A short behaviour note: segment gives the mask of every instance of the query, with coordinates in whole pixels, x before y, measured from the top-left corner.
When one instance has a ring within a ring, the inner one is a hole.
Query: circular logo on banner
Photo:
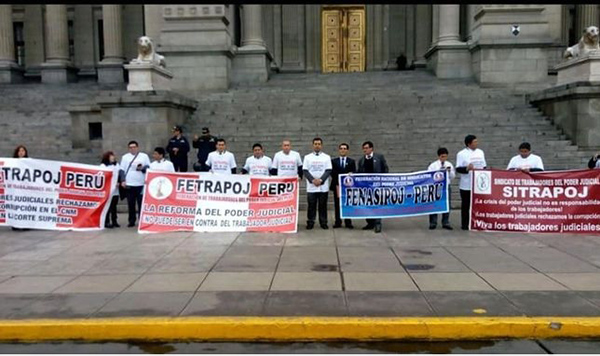
[[[165,199],[170,196],[173,190],[173,184],[168,178],[164,177],[156,177],[149,183],[148,188],[149,193],[154,199],[161,200]]]
[[[486,191],[489,190],[490,186],[490,179],[488,175],[484,174],[478,174],[476,181],[477,186],[478,190],[482,191]]]
[[[352,177],[350,176],[346,176],[343,180],[343,181],[344,186],[352,186],[354,185],[354,181]]]
[[[437,182],[441,181],[445,179],[445,174],[442,172],[435,172],[433,176],[433,180]]]

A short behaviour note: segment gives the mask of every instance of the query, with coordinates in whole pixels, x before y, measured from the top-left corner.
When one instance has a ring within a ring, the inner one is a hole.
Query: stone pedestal
[[[164,25],[161,30],[159,45],[157,49],[168,61],[168,69],[174,73],[173,87],[182,92],[193,93],[215,89],[228,89],[231,78],[232,59],[234,55],[234,50],[232,40],[232,27],[229,22],[232,15],[232,7],[228,5],[163,5],[163,12]]]
[[[555,66],[557,73],[557,85],[579,82],[600,82],[600,51],[590,52],[587,56],[575,58],[559,64]]]
[[[233,61],[233,70],[231,82],[235,84],[239,84],[262,83],[268,81],[269,77],[270,68],[273,57],[265,47],[257,46],[246,46],[238,48]]]
[[[115,63],[116,64],[104,63],[98,63],[97,71],[98,77],[98,82],[103,84],[114,83],[122,83],[125,81],[125,77],[124,68],[123,64]]]
[[[0,62],[0,84],[22,83],[24,80],[24,69],[15,63],[11,62],[4,63]]]
[[[173,74],[160,66],[148,63],[149,64],[131,64],[123,66],[128,71],[129,79],[129,83],[127,87],[127,91],[133,92],[140,91],[171,90],[171,81],[173,78]]]
[[[511,5],[474,5],[474,19],[471,46],[473,73],[476,80],[483,86],[513,86],[517,84],[523,84],[544,82],[548,76],[549,66],[548,57],[549,50],[555,41],[551,36],[549,18],[546,9],[546,5]],[[513,25],[519,25],[519,32],[515,35],[512,31]]]
[[[51,84],[63,84],[77,81],[77,75],[78,69],[74,67],[69,63],[49,63],[47,62],[42,64],[41,71],[41,75],[42,83]]]
[[[558,128],[562,129],[569,139],[570,139],[581,148],[586,149],[596,149],[600,148],[600,97],[600,82],[580,81],[560,85],[532,94],[526,96],[527,101],[539,108],[545,115],[551,118],[553,122]]]
[[[457,78],[472,78],[471,54],[467,45],[463,43],[451,44],[441,44],[439,43],[426,52],[424,56],[427,60],[427,68],[435,73],[438,78],[446,79]]]
[[[107,91],[100,94],[96,99],[94,104],[74,105],[68,108],[72,123],[72,137],[74,148],[94,149],[101,142],[102,151],[112,150],[118,153],[127,151],[127,141],[136,140],[139,144],[140,150],[150,155],[156,146],[164,147],[172,135],[171,129],[175,125],[185,125],[186,120],[192,115],[196,108],[197,102],[179,94],[168,91],[138,92],[114,91]],[[92,141],[89,136],[89,123],[102,123],[102,138]],[[193,161],[194,157],[191,153],[189,158]]]

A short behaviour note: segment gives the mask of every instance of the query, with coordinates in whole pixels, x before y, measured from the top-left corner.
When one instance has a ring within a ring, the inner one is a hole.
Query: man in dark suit
[[[358,173],[388,173],[389,169],[386,161],[383,155],[379,154],[373,152],[373,143],[370,141],[365,141],[362,145],[364,156],[359,160],[358,169]],[[380,233],[382,228],[381,219],[366,219],[367,225],[362,230],[369,230],[374,229],[375,233]]]
[[[340,157],[332,159],[332,181],[330,186],[330,190],[333,191],[334,196],[335,218],[335,223],[333,228],[338,228],[342,227],[342,221],[340,217],[340,207],[339,196],[340,192],[338,189],[339,187],[338,178],[340,174],[351,173],[356,173],[356,165],[354,160],[347,156],[349,149],[349,145],[346,143],[341,143],[338,147]],[[351,219],[345,219],[345,224],[346,228],[353,229],[353,227]]]

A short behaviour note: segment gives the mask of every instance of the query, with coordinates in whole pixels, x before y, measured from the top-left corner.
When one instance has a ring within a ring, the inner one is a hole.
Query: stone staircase
[[[358,158],[362,153],[360,146],[366,140],[374,141],[375,151],[385,154],[391,172],[410,172],[426,169],[430,162],[436,159],[437,147],[444,146],[449,149],[451,162],[455,163],[457,152],[464,147],[464,137],[470,133],[476,135],[491,167],[504,169],[511,157],[517,154],[519,144],[524,141],[531,142],[534,153],[542,156],[547,170],[575,169],[585,167],[591,153],[579,150],[535,108],[525,103],[522,95],[513,95],[505,89],[482,89],[474,81],[456,80],[441,80],[426,71],[380,72],[326,75],[318,74],[279,74],[262,86],[234,88],[226,92],[208,93],[199,98],[198,111],[183,127],[190,138],[204,126],[209,126],[213,134],[227,140],[229,150],[234,153],[240,168],[251,153],[251,145],[256,142],[262,143],[268,156],[272,157],[280,148],[281,140],[291,138],[293,148],[303,155],[311,151],[312,138],[318,136],[324,139],[324,151],[334,157],[337,153],[337,145],[342,142],[350,143],[350,157]],[[459,206],[458,179],[453,182],[453,206]],[[301,198],[301,207],[305,206],[304,191]]]
[[[125,89],[125,85],[100,85],[96,83],[82,82],[65,85],[44,85],[36,83],[32,83],[17,85],[0,85],[0,128],[3,135],[0,145],[0,155],[4,157],[11,157],[15,147],[20,144],[24,144],[27,148],[31,157],[56,160],[78,162],[92,164],[99,164],[101,155],[101,146],[99,141],[96,150],[73,149],[71,137],[71,119],[66,107],[78,103],[91,103],[101,90],[110,90]]]
[[[240,168],[251,153],[251,145],[256,142],[262,143],[271,158],[285,138],[291,138],[294,149],[304,155],[311,151],[311,142],[316,135],[323,138],[325,152],[335,157],[339,142],[350,143],[350,156],[356,158],[362,154],[360,146],[363,141],[372,140],[376,151],[385,154],[392,172],[409,172],[423,170],[436,158],[436,150],[440,145],[450,149],[450,160],[455,164],[456,154],[463,146],[464,136],[469,133],[477,135],[490,166],[504,169],[522,141],[530,141],[535,153],[541,155],[548,170],[584,168],[592,152],[581,151],[535,109],[524,101],[523,95],[514,95],[504,89],[482,89],[474,81],[458,80],[440,80],[427,71],[398,71],[336,74],[278,74],[266,83],[258,86],[233,88],[225,92],[206,92],[193,98],[199,101],[197,112],[182,126],[189,140],[205,126],[209,126],[213,134],[225,138]],[[111,86],[88,82],[65,85],[44,85],[40,84],[0,85],[0,127],[4,134],[0,144],[0,156],[9,157],[17,144],[26,144],[32,157],[97,164],[101,156],[100,141],[94,150],[72,149],[70,117],[66,106],[92,102],[101,90],[125,90],[125,85]],[[457,178],[453,184],[453,207],[459,204]],[[124,146],[113,148],[118,156],[125,153]],[[303,188],[300,201],[302,209],[306,205]],[[190,156],[190,163],[196,159],[194,151]],[[170,133],[164,133],[166,143]]]

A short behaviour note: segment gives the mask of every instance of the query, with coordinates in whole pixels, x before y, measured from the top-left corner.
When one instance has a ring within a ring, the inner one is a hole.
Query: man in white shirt
[[[543,163],[541,157],[531,153],[531,145],[527,142],[523,142],[519,147],[520,154],[513,157],[510,161],[507,167],[507,170],[520,170],[524,172],[528,172],[543,171],[544,169]]]
[[[272,163],[272,167],[270,170],[271,175],[276,176],[297,176],[301,180],[303,176],[302,161],[301,157],[299,153],[291,149],[291,144],[290,140],[284,140],[282,143],[282,150],[276,153],[273,159]]]
[[[472,177],[471,170],[476,169],[483,169],[487,167],[484,152],[477,148],[478,141],[475,135],[467,135],[464,142],[467,147],[460,151],[457,155],[456,173],[457,172],[461,174],[459,186],[461,198],[461,226],[462,230],[469,230],[470,199],[471,195],[471,181]]]
[[[319,222],[322,229],[328,229],[327,220],[327,203],[332,167],[330,156],[322,152],[322,139],[317,137],[313,139],[313,152],[304,156],[303,167],[303,172],[307,182],[307,198],[308,202],[307,221],[306,230],[313,229],[316,216],[317,204],[318,202]]]
[[[160,147],[156,147],[153,153],[153,157],[154,161],[150,165],[150,169],[158,171],[175,172],[174,166],[172,162],[165,159],[164,157],[166,152],[164,148]]]
[[[132,227],[135,226],[136,218],[136,203],[137,201],[138,210],[137,215],[141,211],[142,195],[145,179],[145,173],[150,164],[150,160],[147,154],[139,151],[139,144],[135,141],[130,141],[128,145],[129,153],[123,155],[120,165],[120,168],[124,173],[125,180],[121,184],[127,191],[128,213],[128,227]]]
[[[237,165],[235,159],[234,155],[230,152],[226,150],[226,143],[224,139],[217,139],[216,144],[217,150],[210,153],[209,154],[205,164],[210,168],[210,172],[218,174],[227,174],[225,175],[235,174]]]
[[[268,156],[264,156],[262,144],[256,142],[253,146],[253,156],[248,157],[243,168],[241,173],[246,174],[264,176],[269,176],[269,171],[272,165],[272,161]]]
[[[450,199],[451,193],[450,188],[450,184],[452,180],[455,176],[455,170],[451,162],[447,160],[449,155],[447,148],[442,147],[437,150],[438,159],[430,164],[427,170],[432,171],[446,170],[448,173],[448,201],[450,206]],[[449,222],[450,213],[442,213],[442,226],[444,229],[453,230]],[[429,229],[431,230],[437,228],[437,214],[429,214]]]

